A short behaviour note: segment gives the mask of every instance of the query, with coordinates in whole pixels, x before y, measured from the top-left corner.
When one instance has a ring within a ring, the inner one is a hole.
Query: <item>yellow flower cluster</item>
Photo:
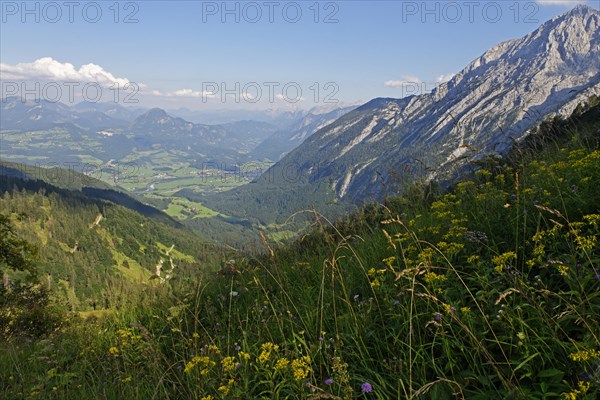
[[[270,342],[268,342],[261,345],[261,352],[257,359],[259,363],[263,364],[270,360],[272,352],[277,352],[279,348],[279,346]]]
[[[395,256],[391,256],[391,257],[386,258],[382,260],[384,264],[385,264],[389,267],[392,267],[392,264],[396,261],[396,257]]]
[[[446,277],[443,275],[437,274],[434,272],[429,272],[425,274],[424,279],[426,283],[431,284],[440,283],[446,281]]]
[[[311,371],[310,362],[311,364],[311,358],[308,356],[304,356],[300,358],[292,360],[291,365],[292,370],[294,377],[297,381],[305,379]]]
[[[290,363],[290,361],[286,358],[279,358],[276,363],[275,366],[275,370],[279,371],[284,370],[287,368]]]
[[[380,283],[379,279],[375,278],[370,284],[373,289],[376,289],[380,287],[381,285],[381,281]]]
[[[386,271],[386,269],[378,269],[372,268],[367,271],[368,276],[373,277],[377,275],[383,275]]]
[[[191,361],[186,364],[184,371],[186,373],[190,373],[192,369],[194,369],[198,364],[202,368],[201,375],[205,375],[208,374],[208,369],[216,365],[216,363],[206,356],[194,356]]]
[[[598,227],[600,224],[600,215],[598,214],[588,214],[590,215],[586,215],[582,218],[586,221],[591,225],[595,227]]]
[[[498,272],[502,272],[506,266],[511,260],[515,260],[517,256],[516,257],[516,253],[511,251],[512,252],[507,252],[493,258],[492,260],[495,266],[495,270]]]
[[[228,357],[223,358],[221,362],[224,371],[226,372],[230,372],[234,371],[237,365],[236,360],[235,362],[235,357],[230,356],[226,356]]]
[[[118,329],[116,333],[119,337],[121,342],[121,344],[125,345],[131,343],[129,344],[134,344],[140,342],[143,336],[135,334],[133,329],[132,328],[128,328],[126,329]]]
[[[570,392],[562,393],[563,397],[567,400],[577,400],[580,395],[585,395],[588,391],[590,387],[590,382],[585,382],[579,381],[578,384],[578,388],[574,389]]]
[[[567,276],[569,271],[569,267],[563,264],[560,264],[557,266],[557,270],[561,276]]]
[[[591,360],[591,359],[600,358],[600,351],[594,350],[581,350],[583,351],[578,351],[569,355],[569,356],[573,361],[578,362],[585,362]]]
[[[229,379],[228,383],[225,385],[221,385],[217,390],[223,394],[224,395],[230,394],[229,393],[231,389],[235,384],[235,380],[231,379]]]

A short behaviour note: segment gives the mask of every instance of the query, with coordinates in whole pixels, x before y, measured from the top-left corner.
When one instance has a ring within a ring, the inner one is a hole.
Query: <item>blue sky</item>
[[[302,107],[307,108],[335,101],[354,103],[377,97],[401,97],[417,87],[404,82],[418,82],[422,88],[430,89],[464,67],[490,47],[502,41],[523,36],[545,21],[573,7],[579,1],[320,1],[302,1],[210,2],[202,1],[74,2],[71,7],[62,2],[29,2],[24,9],[21,1],[1,0],[0,71],[3,83],[24,80],[45,82],[67,80],[88,81],[98,77],[103,85],[132,83],[141,89],[134,95],[146,106],[202,108]],[[586,2],[597,8],[599,0]],[[223,89],[229,89],[231,94],[223,95]]]

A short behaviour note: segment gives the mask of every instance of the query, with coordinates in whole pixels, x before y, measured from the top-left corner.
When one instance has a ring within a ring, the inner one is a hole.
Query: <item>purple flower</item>
[[[455,307],[450,307],[450,311],[453,312],[455,312],[456,308],[455,310]]]
[[[333,384],[334,380],[333,382],[333,379],[329,378],[327,379],[323,382],[327,385],[329,385]]]
[[[373,388],[371,384],[367,382],[364,382],[361,386],[361,388],[362,392],[367,393],[369,393],[373,391]]]
[[[323,341],[324,339],[321,335],[318,339],[319,341]]]
[[[441,319],[441,315],[438,313],[437,312],[434,316],[435,321],[438,321],[438,323]]]

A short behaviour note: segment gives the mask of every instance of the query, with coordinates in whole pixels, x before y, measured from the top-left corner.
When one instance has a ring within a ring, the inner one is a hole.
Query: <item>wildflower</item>
[[[381,286],[381,284],[379,280],[379,279],[375,278],[377,279],[375,279],[371,282],[371,286],[374,290],[375,289]]]
[[[294,359],[291,364],[293,374],[295,379],[299,381],[305,379],[311,371],[310,364],[311,360],[309,356],[304,356],[298,359]]]
[[[448,304],[444,304],[443,306],[446,313],[450,313],[455,311],[456,310],[455,307],[452,306]]]
[[[240,351],[239,354],[240,357],[245,360],[249,360],[251,358],[250,354],[247,353],[243,351]]]
[[[260,355],[258,356],[257,361],[262,364],[270,360],[271,354],[272,352],[276,352],[279,348],[279,346],[269,342],[262,344],[261,348],[262,350]]]
[[[284,370],[288,366],[290,362],[289,361],[287,358],[279,358],[276,363],[275,366],[275,370],[279,370],[277,371]]]
[[[323,382],[327,385],[329,385],[333,384],[334,380],[333,382],[333,379],[329,378],[327,379]]]
[[[195,363],[191,362],[186,363],[186,365],[184,371],[185,373],[189,373],[195,366]]]
[[[217,390],[225,395],[227,395],[228,394],[230,389],[229,386],[223,385],[217,389]]]
[[[581,395],[585,395],[588,391],[590,387],[590,382],[586,382],[580,381],[578,383],[578,389],[574,389],[570,392],[564,393],[565,392],[562,393],[563,397],[567,400],[577,400],[580,394]]]
[[[208,395],[203,397],[199,400],[212,400],[214,399],[212,395]]]
[[[229,372],[233,371],[236,367],[237,363],[235,361],[235,357],[228,356],[228,357],[223,358],[221,362],[223,369],[225,372]]]
[[[443,275],[436,274],[435,272],[430,272],[426,274],[425,275],[424,279],[426,283],[431,284],[437,283],[440,282],[444,282],[447,278]]]
[[[468,307],[463,307],[460,309],[463,314],[467,314],[471,312],[470,308]]]
[[[568,275],[569,267],[561,264],[557,268],[558,271],[561,276],[566,276]]]
[[[578,362],[584,362],[594,358],[600,358],[600,351],[592,350],[581,350],[583,351],[578,351],[569,355],[569,356],[573,361]]]
[[[184,372],[185,374],[190,373],[193,368],[198,364],[199,364],[204,367],[211,367],[217,364],[213,361],[208,358],[210,357],[204,356],[202,357],[198,356],[194,356],[191,361],[188,362],[185,367]],[[201,375],[205,375],[209,372],[206,368],[201,371]]]
[[[373,388],[371,384],[367,382],[364,382],[361,386],[361,388],[362,392],[367,393],[369,393],[373,391]]]
[[[516,260],[517,256],[515,252],[507,252],[495,257],[494,256],[492,261],[495,265],[495,270],[498,272],[502,272],[503,270],[510,260]]]
[[[130,383],[132,381],[132,377],[130,376],[127,377],[122,380],[122,383]]]
[[[480,257],[476,255],[473,255],[468,257],[467,262],[473,264],[479,262],[480,258]]]
[[[476,243],[480,243],[487,242],[488,240],[487,236],[484,232],[476,231],[468,231],[464,233],[464,238],[469,242]]]
[[[115,355],[115,356],[119,354],[119,350],[118,348],[113,346],[114,347],[110,347],[108,351],[110,355]]]

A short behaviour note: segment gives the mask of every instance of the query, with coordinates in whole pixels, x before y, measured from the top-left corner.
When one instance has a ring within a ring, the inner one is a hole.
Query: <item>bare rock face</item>
[[[600,95],[600,11],[586,6],[578,6],[570,11],[547,22],[523,38],[504,42],[490,49],[445,83],[429,93],[400,99],[374,99],[320,130],[280,161],[274,168],[285,168],[292,164],[299,167],[298,175],[305,177],[304,184],[328,182],[337,197],[347,200],[378,199],[402,186],[403,182],[419,177],[439,178],[450,170],[486,154],[506,152],[514,141],[522,140],[534,126],[552,115],[567,115],[592,95]]]

